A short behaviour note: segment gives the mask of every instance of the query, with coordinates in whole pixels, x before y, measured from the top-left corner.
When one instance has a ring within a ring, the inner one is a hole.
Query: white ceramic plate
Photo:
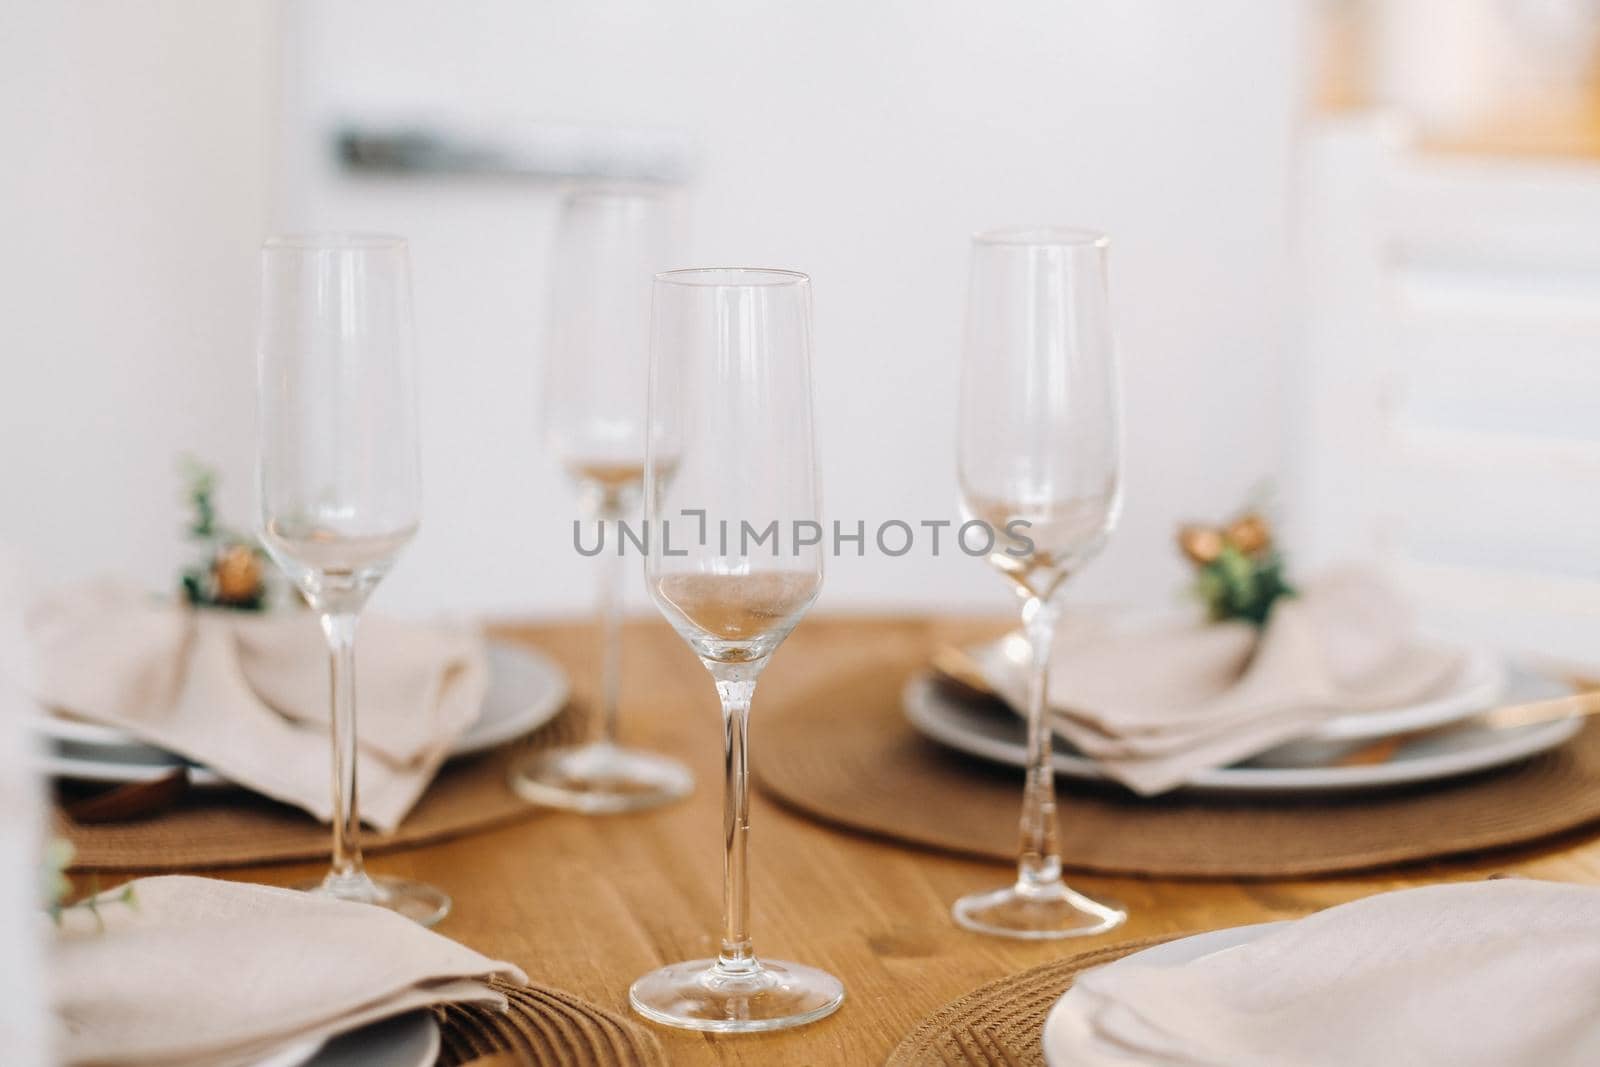
[[[1120,1067],[1125,1064],[1131,1067],[1140,1061],[1123,1058],[1110,1058],[1092,1046],[1092,1033],[1087,1022],[1075,1008],[1073,989],[1069,988],[1048,1014],[1043,1030],[1043,1047],[1048,1067]],[[1105,965],[1109,969],[1128,963],[1179,965],[1192,962],[1208,955],[1247,943],[1287,923],[1272,922],[1218,930],[1158,945]]]
[[[29,720],[29,727],[41,743],[33,763],[39,772],[53,777],[112,783],[136,782],[156,778],[179,766],[190,765],[191,785],[215,786],[227,783],[209,769],[188,764],[183,758],[139,741],[117,729],[40,713]],[[476,753],[524,735],[545,724],[559,712],[568,698],[568,686],[563,672],[545,656],[522,645],[494,642],[487,645],[490,680],[480,717],[452,748],[452,757]]]
[[[1374,739],[1402,732],[1427,729],[1470,717],[1503,700],[1510,675],[1503,658],[1487,647],[1461,647],[1461,665],[1448,690],[1428,700],[1393,708],[1355,712],[1324,722],[1308,739],[1334,742]],[[1025,670],[1030,655],[1025,638],[1015,632],[993,642],[967,649],[968,656],[990,676]]]
[[[249,1067],[305,1067],[326,1043],[320,1040],[312,1040],[304,1042],[298,1042],[291,1046],[283,1048],[265,1058],[249,1065]]]
[[[249,1067],[433,1067],[440,1049],[440,1034],[435,1019],[428,1012],[416,1012],[380,1021],[325,1041],[317,1040],[294,1044]]]
[[[380,1022],[332,1039],[313,1058],[306,1062],[305,1067],[433,1067],[440,1051],[440,1033],[434,1017],[429,1012],[416,1012]]]
[[[1388,763],[1342,767],[1329,764],[1347,745],[1296,741],[1235,766],[1200,772],[1184,789],[1213,792],[1306,792],[1370,789],[1453,777],[1508,764],[1554,748],[1568,740],[1581,728],[1581,720],[1569,719],[1500,731],[1464,720],[1456,728],[1403,745]],[[1021,719],[996,705],[971,703],[949,696],[929,673],[913,676],[903,691],[903,708],[909,720],[919,732],[948,747],[996,762],[1021,767],[1027,765],[1025,728]],[[1511,672],[1504,700],[1519,702],[1569,694],[1572,687],[1551,678],[1519,670]],[[1058,774],[1077,779],[1105,779],[1099,767],[1058,738],[1054,764]]]

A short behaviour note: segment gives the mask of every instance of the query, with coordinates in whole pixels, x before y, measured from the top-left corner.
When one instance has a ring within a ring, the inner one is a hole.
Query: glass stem
[[[621,613],[620,584],[622,557],[621,531],[616,528],[620,513],[618,508],[602,507],[596,512],[603,539],[606,523],[612,523],[617,540],[614,552],[601,552],[597,613],[598,632],[601,643],[600,731],[599,740],[603,745],[616,745],[618,737],[618,710],[620,699],[621,653]]]
[[[356,744],[357,735],[355,685],[354,642],[358,617],[354,612],[321,613],[320,621],[330,650],[333,832],[331,881],[351,884],[365,882],[360,842],[360,821],[357,794]]]
[[[725,850],[724,879],[724,921],[717,967],[724,972],[751,972],[757,967],[749,931],[749,912],[747,854],[749,832],[748,719],[756,678],[747,665],[716,665],[713,671],[722,705],[725,749],[724,840]]]
[[[1058,612],[1047,600],[1032,598],[1024,607],[1023,620],[1032,653],[1027,709],[1028,759],[1023,808],[1020,821],[1020,851],[1017,886],[1019,892],[1032,893],[1058,886],[1061,881],[1053,763],[1053,734],[1048,720],[1047,689],[1050,659]]]

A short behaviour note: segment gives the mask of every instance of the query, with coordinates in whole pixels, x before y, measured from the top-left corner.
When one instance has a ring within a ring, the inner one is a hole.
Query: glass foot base
[[[513,765],[507,777],[512,790],[530,803],[591,814],[612,814],[652,808],[683,798],[692,791],[694,782],[691,772],[680,762],[658,754],[600,743],[534,752]]]
[[[955,921],[964,928],[989,935],[1038,940],[1090,936],[1106,932],[1120,925],[1127,917],[1119,906],[1100,902],[1076,892],[1059,881],[1039,886],[1013,886],[998,890],[965,896],[955,903],[952,910]]]
[[[331,872],[322,881],[295,885],[298,890],[345,900],[370,904],[391,910],[426,927],[433,927],[450,912],[452,899],[442,891],[428,884],[404,879],[380,876],[372,877],[363,873],[341,877]]]
[[[663,1025],[685,1029],[731,1033],[770,1031],[796,1027],[824,1018],[836,1010],[845,996],[841,981],[821,970],[789,962],[761,961],[748,970],[723,969],[714,958],[672,964],[640,977],[628,993],[632,1007],[645,1018]]]

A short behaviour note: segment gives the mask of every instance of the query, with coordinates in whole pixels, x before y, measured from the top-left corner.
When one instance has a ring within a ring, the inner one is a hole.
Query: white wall
[[[111,571],[159,588],[173,588],[183,552],[177,455],[191,449],[225,467],[228,510],[243,520],[249,495],[256,247],[264,222],[271,165],[267,149],[278,29],[270,2],[182,0],[22,0],[7,4],[0,35],[0,114],[5,150],[0,172],[0,294],[0,543],[11,543],[45,581]]]
[[[247,515],[254,245],[265,229],[327,227],[392,229],[414,238],[424,375],[427,512],[422,535],[379,596],[392,607],[551,614],[587,605],[592,573],[569,547],[573,501],[533,424],[554,187],[528,182],[349,179],[327,162],[325,135],[336,117],[419,112],[670,127],[692,133],[705,149],[694,201],[694,260],[799,267],[815,276],[820,437],[827,510],[835,519],[954,518],[953,431],[967,232],[999,224],[1048,220],[1097,226],[1113,234],[1113,288],[1128,385],[1127,507],[1122,532],[1083,580],[1083,597],[1165,600],[1184,578],[1169,541],[1175,520],[1226,511],[1279,462],[1279,367],[1286,345],[1288,168],[1298,82],[1297,5],[1271,0],[972,3],[924,0],[669,4],[495,0],[448,6],[414,0],[290,0],[278,7],[284,29],[275,158],[255,131],[274,62],[266,4],[78,0],[59,6],[9,75],[55,87],[28,134],[47,166],[21,195],[23,233],[45,250],[24,271],[28,306],[8,321],[3,429],[4,533],[56,573],[112,567],[165,583],[176,556],[172,455],[190,445],[224,464],[234,514]],[[1000,581],[965,556],[836,560],[822,606],[1010,607]]]
[[[818,416],[827,511],[836,519],[953,517],[953,428],[967,233],[1020,220],[1096,225],[1114,236],[1113,283],[1128,386],[1127,514],[1121,535],[1083,582],[1083,596],[1163,600],[1183,579],[1169,541],[1174,521],[1229,509],[1279,461],[1279,367],[1286,340],[1288,155],[1299,80],[1296,5],[1267,0],[1058,3],[875,2],[662,4],[481,2],[448,10],[416,0],[319,0],[297,6],[296,95],[286,119],[289,139],[320,137],[337,117],[418,113],[616,123],[688,130],[705,148],[693,205],[695,262],[791,266],[812,273],[816,292]],[[409,559],[391,578],[395,602],[452,602],[503,612],[554,610],[587,603],[591,576],[569,547],[573,497],[541,448],[533,418],[553,188],[531,183],[350,179],[316,150],[292,157],[278,220],[286,225],[392,228],[414,237],[426,386],[427,520]],[[970,558],[913,556],[834,561],[823,605],[1008,606],[1001,583]]]
[[[1594,666],[1600,648],[1600,573],[1593,548],[1600,539],[1600,431],[1593,416],[1600,402],[1600,179],[1600,165],[1590,161],[1489,159],[1418,152],[1406,124],[1370,116],[1321,121],[1307,133],[1304,217],[1307,308],[1292,484],[1294,524],[1287,532],[1290,556],[1306,569],[1360,556],[1384,565],[1429,632],[1553,661]]]

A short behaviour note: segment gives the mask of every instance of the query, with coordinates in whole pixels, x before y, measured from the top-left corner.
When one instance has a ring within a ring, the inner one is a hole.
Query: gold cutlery
[[[1473,726],[1495,730],[1504,730],[1571,718],[1586,717],[1600,713],[1600,691],[1591,689],[1567,696],[1497,707],[1458,722],[1386,736],[1348,750],[1332,762],[1334,766],[1359,766],[1387,763],[1402,747],[1425,737],[1441,735],[1457,729]]]
[[[176,805],[188,791],[190,783],[187,768],[178,767],[154,779],[128,783],[66,805],[66,812],[74,821],[84,824],[118,822],[145,818],[164,811]]]
[[[931,666],[940,681],[951,685],[969,696],[985,699],[999,699],[998,695],[988,683],[978,662],[964,649],[950,644],[936,649],[931,658]]]

